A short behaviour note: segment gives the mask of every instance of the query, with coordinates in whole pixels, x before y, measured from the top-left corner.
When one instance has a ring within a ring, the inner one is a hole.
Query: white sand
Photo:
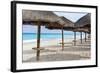
[[[64,51],[61,51],[62,49],[60,42],[61,44],[61,38],[60,40],[56,39],[51,39],[53,40],[41,40],[41,44],[40,46],[45,48],[43,51],[42,49],[40,54],[41,60],[39,61],[55,61],[55,60],[54,58],[58,58],[56,60],[73,60],[87,59],[87,58],[89,59],[91,54],[90,53],[90,42],[84,42],[84,39],[83,41],[83,45],[82,43],[81,45],[79,40],[77,43],[78,46],[73,46],[73,41],[72,43],[73,39],[67,39],[63,41],[66,43],[64,49]],[[30,41],[24,41],[23,44],[23,62],[32,62],[34,61],[35,63],[36,59],[36,50],[33,50],[32,48],[37,46],[36,40],[32,40]],[[52,56],[53,54],[55,56],[53,57]],[[60,57],[61,55],[62,57],[62,58]],[[85,48],[87,49],[84,49]]]
[[[46,40],[41,40],[40,46],[43,47],[51,46],[58,45],[62,45],[58,43],[61,43],[61,39],[48,39]],[[29,41],[24,41],[23,44],[23,50],[27,50],[32,49],[32,48],[37,46],[37,41],[35,40],[27,40]],[[74,40],[72,39],[66,39],[68,40],[63,40],[67,43],[68,42],[72,42]]]

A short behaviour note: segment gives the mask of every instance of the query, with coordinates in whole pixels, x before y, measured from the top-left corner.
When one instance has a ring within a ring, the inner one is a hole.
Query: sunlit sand
[[[77,40],[76,45],[74,45],[73,39],[65,39],[64,42],[65,42],[64,46],[64,50],[62,52],[62,49],[61,40],[55,39],[51,39],[53,40],[41,40],[41,47],[45,48],[41,50],[40,53],[40,60],[39,60],[40,62],[51,61],[60,61],[75,60],[85,60],[90,59],[91,55],[91,46],[90,39],[86,39],[88,40],[85,42],[84,38],[82,44],[81,44],[79,39]],[[32,49],[32,48],[36,47],[37,44],[36,41],[31,42],[33,41],[29,42],[23,42],[23,62],[27,63],[28,62],[37,62],[36,59],[36,50]]]

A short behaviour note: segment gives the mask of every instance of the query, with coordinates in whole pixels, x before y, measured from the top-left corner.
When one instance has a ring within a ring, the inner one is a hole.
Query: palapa
[[[37,58],[36,56],[37,61],[39,61],[40,53],[40,49],[39,51],[40,45],[40,41],[41,29],[41,25],[46,26],[50,26],[55,27],[55,26],[59,27],[57,26],[61,27],[65,24],[64,21],[60,20],[62,19],[57,16],[57,15],[50,11],[43,11],[29,10],[23,10],[22,13],[22,18],[24,26],[26,24],[24,23],[29,23],[29,25],[37,25],[38,26],[37,39]]]
[[[91,33],[91,14],[89,13],[79,19],[75,24],[75,31],[81,32],[81,44],[82,42],[82,32],[85,32],[85,42],[86,40],[86,33]]]
[[[64,17],[64,16],[60,17],[65,23],[62,27],[50,27],[50,26],[45,27],[49,29],[61,29],[62,32],[62,50],[64,50],[64,32],[63,32],[65,29],[66,31],[74,31],[74,23],[68,19]],[[76,34],[74,35],[74,41],[76,39]],[[74,45],[76,42],[74,42]],[[76,33],[76,32],[75,33]]]

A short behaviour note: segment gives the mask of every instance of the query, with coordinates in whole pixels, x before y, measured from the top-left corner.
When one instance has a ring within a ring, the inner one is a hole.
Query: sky
[[[76,12],[78,13],[74,12],[54,12],[55,14],[59,16],[63,16],[72,21],[73,22],[75,22],[82,17],[88,13],[80,13]]]
[[[72,21],[73,22],[75,22],[82,17],[88,13],[82,13],[68,12],[54,12],[55,14],[59,16],[63,16],[68,19]],[[23,33],[37,33],[37,26],[27,25],[23,25]],[[41,33],[49,33],[47,32],[52,33],[60,33],[62,31],[60,30],[50,30],[46,29],[43,25],[41,28]],[[71,33],[69,32],[64,32],[67,33]]]

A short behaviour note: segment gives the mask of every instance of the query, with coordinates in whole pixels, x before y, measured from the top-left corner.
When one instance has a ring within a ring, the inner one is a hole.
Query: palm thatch
[[[64,21],[61,20],[57,15],[50,11],[44,11],[30,10],[23,10],[22,13],[22,18],[23,16],[22,20],[23,18],[23,23],[35,23],[40,22],[42,26],[43,25],[50,26],[48,25],[52,26],[56,26],[61,25],[61,27],[64,23],[65,25]]]
[[[76,28],[75,27],[74,32],[85,32],[90,33],[89,29],[85,28]]]
[[[63,16],[61,17],[60,17],[63,22],[64,20],[65,25],[64,23],[63,28],[65,30],[73,31],[74,27],[74,23],[68,19]],[[46,26],[46,28],[51,29],[62,29],[62,27],[57,26],[59,27],[54,27]]]
[[[75,27],[90,27],[91,25],[90,26],[91,22],[91,14],[89,13],[87,14],[81,18],[75,23]]]
[[[86,32],[91,33],[91,14],[89,13],[87,14],[81,18],[75,23],[75,27],[78,31],[82,32]]]
[[[66,24],[65,23],[64,27],[69,27],[73,28],[74,27],[74,23],[68,19],[63,16],[61,18]]]

